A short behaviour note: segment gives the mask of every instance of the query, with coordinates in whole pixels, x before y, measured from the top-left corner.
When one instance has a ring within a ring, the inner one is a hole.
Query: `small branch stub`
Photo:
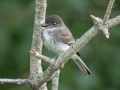
[[[95,15],[90,15],[90,16],[92,19],[94,23],[95,24],[99,24],[102,20],[98,17],[93,16]]]
[[[31,50],[29,51],[32,56],[35,56],[36,55],[34,51],[35,50]]]
[[[108,31],[108,29],[103,29],[103,34],[107,37],[105,38],[109,39],[110,35]]]
[[[106,38],[108,38],[109,40],[110,34],[106,34]]]

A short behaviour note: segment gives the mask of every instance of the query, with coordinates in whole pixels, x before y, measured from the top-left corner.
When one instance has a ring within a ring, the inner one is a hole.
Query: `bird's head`
[[[47,27],[51,28],[55,28],[59,27],[59,28],[64,26],[64,23],[62,19],[57,15],[52,15],[50,16],[46,19],[45,23],[41,24],[41,27],[49,28]]]

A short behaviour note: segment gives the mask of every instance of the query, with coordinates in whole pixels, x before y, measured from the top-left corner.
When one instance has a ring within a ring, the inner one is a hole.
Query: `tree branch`
[[[46,62],[52,65],[54,64],[54,59],[48,57],[43,55],[41,55],[37,52],[33,51],[35,50],[31,50],[29,51],[31,55],[35,56],[36,58],[41,59]]]
[[[106,25],[107,22],[110,16],[114,2],[116,1],[114,0],[110,0],[109,3],[108,8],[107,6],[107,10],[104,16],[102,24],[106,26],[105,30],[104,28],[103,31],[103,33],[106,37],[107,38],[111,37],[110,36],[109,32],[108,31],[108,27]]]
[[[113,5],[115,1],[116,0],[110,0],[109,3],[109,4],[106,11],[105,16],[104,14],[103,25],[105,25],[106,24],[110,16]]]
[[[42,49],[42,45],[43,45],[42,41],[41,36],[42,27],[40,26],[42,22],[43,23],[45,21],[46,7],[46,0],[35,0],[35,5],[36,3],[35,8],[35,18],[34,27],[32,41],[31,49],[36,51],[40,53],[41,55]],[[47,90],[46,84],[42,85],[43,86],[38,87],[39,84],[38,79],[39,77],[43,77],[42,74],[43,76],[42,72],[43,73],[41,64],[41,60],[37,58],[35,58],[35,57],[31,55],[30,58],[30,75],[29,80],[31,87],[35,90]]]
[[[59,69],[53,77],[52,80],[52,85],[51,90],[58,90],[59,83],[59,79],[60,71]]]
[[[108,23],[108,28],[110,28],[119,24],[120,24],[120,15],[118,15],[118,16],[112,19],[108,20],[107,25]]]
[[[0,79],[0,83],[2,84],[7,83],[13,83],[20,84],[25,83],[29,83],[29,80],[27,79],[9,79],[3,78],[5,79]]]

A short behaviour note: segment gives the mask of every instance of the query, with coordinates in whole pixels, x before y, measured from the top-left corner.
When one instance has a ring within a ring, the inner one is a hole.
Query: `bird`
[[[50,51],[59,55],[61,53],[67,50],[75,41],[71,32],[68,28],[64,23],[61,17],[57,15],[50,15],[45,21],[45,23],[43,23],[42,22],[41,27],[44,27],[41,34],[44,46]],[[80,57],[80,56],[79,52],[74,52],[76,53],[72,55],[71,58],[77,65],[82,72],[85,76],[92,75],[91,71],[89,69],[86,65],[82,60]]]

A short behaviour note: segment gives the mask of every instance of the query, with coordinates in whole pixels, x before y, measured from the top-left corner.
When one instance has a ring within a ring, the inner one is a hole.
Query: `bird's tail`
[[[71,58],[73,59],[78,66],[79,68],[85,76],[89,75],[93,75],[92,74],[91,72],[82,60],[79,56],[80,55],[74,54],[73,54]]]

